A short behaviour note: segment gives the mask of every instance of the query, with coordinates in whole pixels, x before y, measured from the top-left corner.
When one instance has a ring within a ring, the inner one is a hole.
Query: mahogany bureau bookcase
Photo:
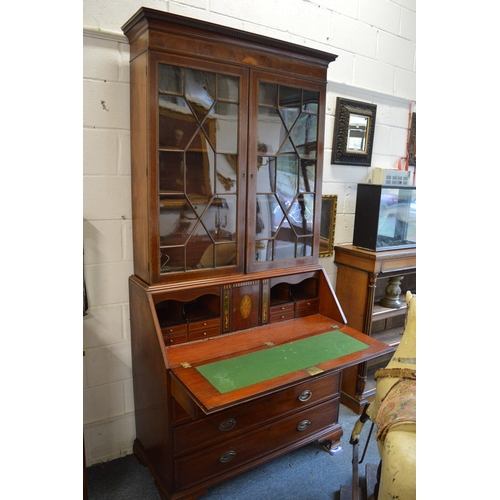
[[[131,335],[136,431],[134,453],[151,470],[162,499],[194,499],[204,494],[210,486],[317,439],[333,447],[343,434],[338,419],[342,370],[389,352],[387,345],[349,327],[326,274],[318,260],[326,81],[327,68],[335,55],[192,19],[142,7],[122,28],[130,42],[130,93],[134,274],[129,280]]]

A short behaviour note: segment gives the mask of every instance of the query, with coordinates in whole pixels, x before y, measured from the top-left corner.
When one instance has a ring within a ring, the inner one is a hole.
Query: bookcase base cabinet
[[[345,325],[342,312],[323,268],[316,265],[283,271],[255,273],[249,283],[244,275],[175,285],[149,286],[133,275],[129,281],[132,351],[137,438],[133,448],[140,461],[151,470],[162,498],[170,500],[197,498],[213,485],[315,440],[336,447],[343,432],[338,420],[342,369],[389,352],[388,346]],[[195,367],[250,355],[293,343],[298,352],[300,341],[314,340],[322,334],[338,331],[347,341],[362,342],[362,350],[340,352],[309,367],[275,374],[228,391],[219,391]],[[208,315],[219,314],[206,321],[208,336],[182,343],[170,343],[167,330],[181,328],[175,321],[190,321],[185,312],[196,312],[197,325],[204,322],[201,304],[209,304],[213,308],[204,312]],[[280,307],[285,307],[287,316],[273,319]],[[257,312],[252,322],[245,324],[245,320],[255,308]],[[181,310],[185,313],[176,318],[174,313]]]

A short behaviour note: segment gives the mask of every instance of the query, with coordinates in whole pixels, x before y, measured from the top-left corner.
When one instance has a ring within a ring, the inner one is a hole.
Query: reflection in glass
[[[219,101],[239,102],[239,78],[227,75],[218,74],[217,97]]]
[[[275,154],[279,151],[283,141],[287,138],[287,132],[282,120],[276,107],[272,108],[261,106],[259,106],[258,127],[258,137],[265,148],[268,154]]]
[[[158,87],[160,93],[167,93],[179,95],[182,95],[183,84],[184,78],[184,69],[179,67],[170,66],[164,65],[160,65],[159,70]]]
[[[377,247],[386,247],[416,244],[416,190],[391,188],[383,188],[381,198],[377,237]]]
[[[346,151],[353,152],[366,153],[367,143],[367,132],[369,128],[369,117],[361,115],[350,114],[349,119],[349,126],[347,144]]]
[[[292,141],[295,145],[300,156],[304,157],[306,156],[314,158],[316,157],[317,129],[317,116],[312,115],[302,114],[292,132]]]
[[[216,173],[216,193],[236,193],[237,178],[236,180],[237,163],[238,159],[237,155],[227,154],[217,154],[216,159],[217,166]]]
[[[186,88],[185,93],[186,99],[190,104],[194,112],[202,119],[213,105],[216,99],[215,88],[216,74],[209,72],[191,69],[187,68],[185,71],[186,75]]]
[[[278,85],[276,84],[265,82],[259,82],[258,97],[258,101],[259,105],[265,105],[274,107],[277,105]]]
[[[300,167],[299,188],[300,192],[315,192],[316,166],[316,161],[312,160],[308,160],[302,159],[300,162]]]
[[[209,137],[216,141],[216,144],[213,144],[214,149],[216,149],[220,152],[235,153],[237,152],[238,142],[238,128],[237,128],[239,108],[237,104],[223,103],[216,103],[213,109],[210,113],[210,124],[215,130],[210,130]],[[216,128],[212,125],[216,123]],[[204,126],[208,130],[208,127]]]
[[[239,101],[239,78],[211,72],[160,64],[158,70],[158,117],[159,123],[158,168],[160,243],[160,264],[162,273],[203,268],[211,268],[236,264],[238,139]]]

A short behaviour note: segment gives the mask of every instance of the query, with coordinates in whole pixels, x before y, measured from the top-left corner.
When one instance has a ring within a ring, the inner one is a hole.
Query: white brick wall
[[[232,0],[192,0],[178,1],[152,0],[84,0],[83,25],[83,201],[85,261],[84,271],[90,303],[89,315],[83,318],[83,343],[85,351],[83,373],[83,418],[87,465],[112,459],[130,453],[135,435],[134,422],[128,306],[128,277],[133,273],[131,230],[129,126],[128,43],[120,28],[140,7],[144,6],[218,23],[335,53],[340,56],[329,68],[325,141],[326,146],[323,185],[323,193],[339,195],[335,244],[352,242],[356,184],[366,181],[369,169],[362,167],[332,166],[330,161],[335,115],[335,99],[339,96],[377,104],[377,118],[372,166],[393,167],[405,151],[409,105],[415,98],[415,0],[255,0],[241,8],[241,4]],[[334,284],[336,276],[332,257],[321,260]]]

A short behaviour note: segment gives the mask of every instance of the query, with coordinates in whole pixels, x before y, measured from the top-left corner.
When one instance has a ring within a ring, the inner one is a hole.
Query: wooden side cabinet
[[[406,310],[405,293],[409,290],[416,294],[416,248],[382,251],[370,251],[350,245],[335,247],[335,256],[334,261],[337,267],[336,293],[350,326],[385,343],[395,350],[403,333]],[[385,366],[392,353],[367,363],[362,363],[344,371],[341,396],[341,402],[356,412],[361,413],[363,407],[371,400],[375,393],[373,374],[378,367]],[[392,307],[383,306],[386,298],[393,301]],[[399,298],[400,307],[395,307]]]

